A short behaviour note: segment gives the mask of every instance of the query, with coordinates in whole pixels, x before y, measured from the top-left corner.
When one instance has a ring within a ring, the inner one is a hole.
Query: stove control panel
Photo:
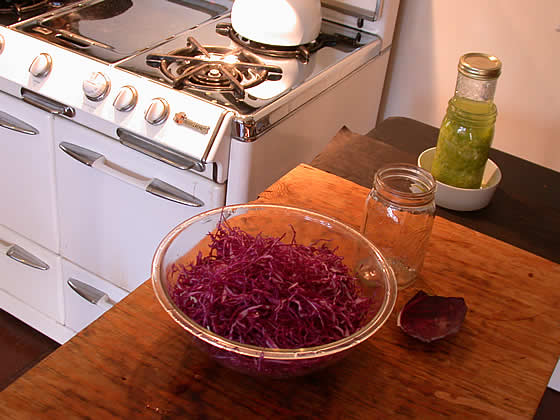
[[[170,109],[168,102],[162,98],[154,98],[148,106],[144,115],[145,120],[149,123],[153,125],[157,125],[161,124],[166,121],[169,115]]]
[[[29,68],[29,72],[35,77],[40,78],[44,78],[49,74],[52,69],[52,60],[51,56],[47,53],[42,53],[34,58]]]
[[[231,122],[235,114],[217,104],[202,100],[181,90],[171,88],[141,75],[122,70],[90,58],[0,26],[0,34],[6,42],[0,57],[0,90],[15,97],[23,97],[21,88],[25,89],[27,102],[33,100],[40,106],[53,102],[65,109],[76,110],[72,115],[60,111],[74,122],[127,144],[117,131],[130,133],[140,139],[137,143],[142,145],[145,154],[152,156],[177,156],[190,162],[214,163],[211,165],[202,165],[192,168],[205,177],[224,184],[228,173]]]
[[[106,97],[110,90],[110,80],[103,73],[99,72],[93,72],[88,79],[83,82],[82,87],[83,91],[87,98],[93,101],[100,101]]]
[[[138,94],[136,89],[132,86],[127,85],[120,88],[113,102],[113,105],[116,110],[123,112],[128,112],[132,110],[136,106],[138,99]]]

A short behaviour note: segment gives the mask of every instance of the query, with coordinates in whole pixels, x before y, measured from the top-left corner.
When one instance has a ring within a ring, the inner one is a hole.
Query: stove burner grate
[[[311,54],[326,46],[336,46],[343,45],[355,48],[360,46],[361,36],[359,32],[357,33],[355,39],[341,34],[328,34],[322,33],[313,41],[307,44],[295,46],[279,46],[260,43],[247,39],[234,30],[231,23],[218,23],[216,26],[216,32],[221,35],[228,37],[237,44],[248,50],[260,55],[268,56],[278,58],[295,58],[306,64],[309,61]]]
[[[171,80],[175,89],[193,89],[223,92],[231,92],[237,100],[244,98],[245,89],[255,86],[267,80],[280,80],[282,72],[281,68],[264,64],[261,60],[252,53],[239,49],[232,49],[227,47],[211,46],[202,46],[194,38],[189,37],[185,48],[178,49],[166,55],[150,54],[146,60],[148,65],[159,68],[165,77]]]

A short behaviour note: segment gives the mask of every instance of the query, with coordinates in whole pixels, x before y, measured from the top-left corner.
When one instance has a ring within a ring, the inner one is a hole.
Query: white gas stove
[[[209,208],[248,201],[298,164],[312,160],[343,125],[363,134],[375,126],[399,1],[322,1],[320,33],[314,40],[303,45],[273,46],[251,40],[238,33],[229,16],[233,1],[177,0],[92,0],[80,2],[43,2],[38,15],[15,16],[0,28],[0,127],[6,128],[0,142],[3,151],[0,169],[0,192],[6,205],[0,211],[0,246],[6,258],[0,260],[0,307],[62,343],[106,311],[108,302],[116,302],[147,279],[153,253],[162,236],[181,221]]]

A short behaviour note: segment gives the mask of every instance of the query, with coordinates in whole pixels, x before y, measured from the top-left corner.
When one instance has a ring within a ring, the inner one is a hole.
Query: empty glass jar
[[[398,287],[402,289],[412,284],[416,279],[422,267],[433,225],[435,214],[435,181],[433,177],[428,171],[411,164],[392,164],[381,167],[375,174],[373,187],[366,200],[364,217],[361,229],[362,234],[375,244],[388,260],[396,274]]]

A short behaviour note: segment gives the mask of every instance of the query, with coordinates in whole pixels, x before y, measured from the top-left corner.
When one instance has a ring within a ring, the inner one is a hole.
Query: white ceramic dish
[[[436,180],[436,191],[435,195],[436,205],[452,210],[463,211],[472,211],[481,209],[487,206],[490,202],[497,188],[501,181],[502,176],[499,168],[492,160],[488,159],[483,176],[482,186],[478,189],[468,189],[460,188],[448,185]],[[426,150],[419,155],[418,160],[418,166],[430,172],[431,170],[436,148],[434,147]]]

